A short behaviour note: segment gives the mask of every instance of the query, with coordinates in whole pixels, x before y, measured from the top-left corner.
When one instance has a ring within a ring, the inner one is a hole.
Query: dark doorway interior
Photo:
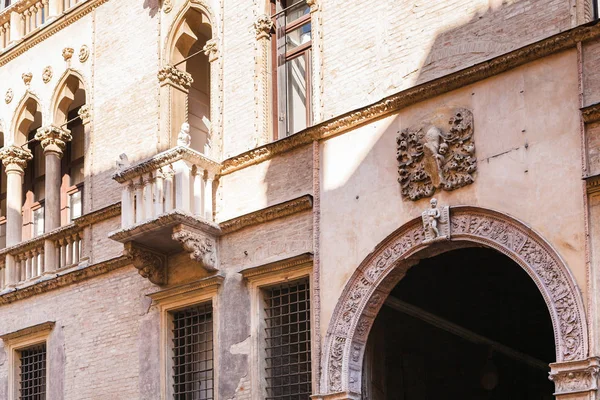
[[[553,385],[548,379],[548,364],[555,360],[554,337],[550,316],[546,305],[534,282],[520,266],[497,251],[485,248],[468,248],[448,252],[422,261],[408,272],[405,278],[396,286],[380,312],[372,329],[367,347],[363,380],[364,399],[377,400],[482,399],[552,399]]]

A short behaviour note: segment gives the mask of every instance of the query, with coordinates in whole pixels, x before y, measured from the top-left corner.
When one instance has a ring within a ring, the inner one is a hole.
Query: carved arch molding
[[[404,276],[410,267],[418,262],[417,254],[432,244],[427,243],[421,217],[406,224],[384,240],[360,266],[347,284],[334,311],[326,340],[323,363],[324,371],[321,388],[329,393],[349,392],[360,393],[363,356],[366,342],[374,320],[389,293]],[[574,279],[564,262],[545,240],[521,222],[498,212],[479,208],[477,207],[452,207],[450,215],[451,241],[470,242],[492,248],[506,255],[522,267],[536,283],[549,309],[554,331],[557,362],[564,362],[584,359],[588,354],[587,326],[582,298]]]

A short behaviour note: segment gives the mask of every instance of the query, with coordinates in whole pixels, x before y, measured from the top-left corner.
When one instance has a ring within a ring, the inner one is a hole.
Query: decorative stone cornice
[[[146,247],[136,244],[133,242],[127,242],[124,247],[124,256],[128,257],[141,276],[148,279],[151,282],[157,285],[165,285],[167,282],[167,271],[166,256],[160,253],[154,251]]]
[[[8,304],[13,302],[31,297],[35,295],[57,289],[101,275],[131,264],[131,260],[126,257],[119,257],[108,260],[82,268],[63,272],[59,271],[55,274],[49,275],[22,288],[14,289],[10,289],[0,293],[0,305]]]
[[[313,201],[311,195],[307,195],[281,203],[250,213],[222,222],[219,225],[223,234],[229,234],[249,226],[255,225],[263,223],[304,211],[312,209]]]
[[[47,39],[55,34],[83,17],[99,6],[107,2],[109,0],[90,0],[82,2],[68,10],[65,14],[55,20],[51,21],[37,29],[31,34],[27,35],[19,41],[16,45],[4,50],[4,53],[0,53],[0,66],[2,66],[24,53],[36,45]],[[8,9],[3,10],[5,13]]]
[[[251,280],[258,277],[282,271],[290,271],[303,268],[311,267],[313,262],[313,253],[308,252],[294,256],[257,266],[246,268],[240,272],[244,279]]]
[[[51,125],[37,129],[34,139],[40,141],[42,148],[46,151],[55,152],[61,155],[64,151],[68,142],[72,140],[72,137],[70,131],[55,125]]]
[[[209,62],[212,62],[218,60],[219,56],[218,49],[218,43],[216,39],[211,39],[206,42],[206,43],[202,50],[209,60]]]
[[[27,167],[27,162],[33,158],[32,154],[30,150],[19,146],[14,145],[10,145],[0,149],[0,158],[4,166],[8,168],[10,166],[16,166],[23,170]]]
[[[218,270],[217,265],[217,248],[215,238],[208,235],[204,232],[186,227],[185,225],[181,225],[173,229],[172,239],[182,244],[184,251],[189,252],[192,260],[200,263],[205,270],[209,272],[214,272]]]
[[[580,360],[576,361],[550,364],[551,370],[549,377],[555,384],[555,395],[563,395],[594,391],[598,390],[598,376],[600,372],[600,359],[597,357],[592,357],[585,360]]]
[[[121,202],[118,202],[100,209],[96,210],[77,218],[73,220],[74,224],[78,226],[88,226],[119,216],[121,212]]]
[[[188,147],[178,146],[156,155],[133,166],[124,169],[114,174],[113,177],[117,182],[122,183],[135,178],[143,174],[149,173],[174,162],[183,159],[208,171],[214,175],[219,173],[221,169],[221,165],[217,162],[208,158],[202,154]]]
[[[586,189],[588,194],[590,194],[600,192],[600,175],[595,175],[584,178],[586,182]]]
[[[156,302],[157,302],[177,296],[201,290],[205,290],[209,288],[218,287],[223,283],[224,277],[220,275],[215,275],[186,284],[177,286],[146,295]]]
[[[581,108],[581,111],[582,117],[585,123],[591,123],[600,121],[600,103],[596,103],[583,108]]]
[[[256,39],[258,40],[262,39],[269,38],[274,28],[274,24],[270,16],[263,14],[258,17],[254,24],[254,26],[256,33]]]
[[[191,74],[181,70],[176,67],[172,65],[166,65],[160,69],[157,76],[161,86],[169,84],[180,89],[185,91],[189,90],[193,81]]]
[[[305,145],[315,140],[320,140],[344,133],[359,126],[398,112],[402,109],[411,105],[499,74],[527,63],[574,47],[580,42],[586,41],[600,37],[600,24],[590,23],[563,32],[480,63],[453,73],[405,90],[364,107],[335,117],[290,136],[243,153],[223,161],[222,175],[228,174],[240,169],[265,161],[277,155]]]
[[[6,342],[23,337],[30,336],[30,335],[42,332],[51,331],[55,325],[55,321],[48,321],[39,324],[22,329],[16,331],[3,334],[0,335],[0,339]]]
[[[78,111],[78,115],[84,125],[88,125],[91,121],[91,108],[89,104],[83,104]]]

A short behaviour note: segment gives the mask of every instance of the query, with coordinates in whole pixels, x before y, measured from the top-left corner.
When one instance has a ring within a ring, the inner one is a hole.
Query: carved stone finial
[[[171,65],[167,65],[160,69],[157,76],[161,85],[170,84],[174,86],[178,87],[184,90],[188,90],[193,82],[193,78],[190,74],[175,67]]]
[[[128,157],[125,153],[123,153],[119,155],[119,159],[116,160],[116,166],[119,171],[121,171],[128,167],[130,164]]]
[[[449,121],[450,128],[446,134],[437,126],[422,127],[417,129],[409,128],[402,130],[397,138],[397,158],[399,165],[399,179],[402,196],[411,200],[416,200],[433,195],[437,189],[441,189],[451,191],[467,185],[474,182],[473,174],[477,168],[475,153],[473,118],[472,113],[465,109],[457,109]]]
[[[215,39],[211,39],[206,42],[206,43],[203,49],[204,54],[208,57],[210,63],[211,62],[216,61],[219,57],[218,53],[218,49],[217,40]]]
[[[28,73],[23,73],[22,76],[23,81],[28,88],[30,84],[33,76],[34,75],[30,72],[26,72]]]
[[[80,62],[83,63],[88,60],[90,53],[89,47],[87,45],[83,45],[80,49],[78,57]]]
[[[12,89],[10,88],[9,88],[6,93],[5,96],[5,103],[7,104],[11,103],[14,97],[14,93]]]
[[[79,116],[83,124],[86,125],[90,123],[91,121],[91,109],[89,105],[90,104],[85,104],[80,107],[80,108],[78,112],[78,116]]]
[[[15,166],[23,170],[27,167],[27,162],[33,158],[32,154],[30,150],[19,146],[13,145],[3,147],[0,151],[0,158],[4,166],[8,168],[10,165]]]
[[[51,66],[48,66],[44,68],[42,75],[42,79],[44,83],[49,83],[52,78],[53,74],[53,71]]]
[[[449,207],[447,206],[438,209],[438,202],[436,198],[432,198],[430,201],[430,208],[422,212],[422,218],[425,235],[424,243],[440,240],[450,239],[450,224]]]
[[[66,146],[67,142],[71,141],[72,137],[70,131],[55,125],[51,125],[37,129],[34,139],[40,141],[42,148],[47,152],[49,151],[57,153],[62,156],[62,154]]]
[[[74,49],[70,47],[67,47],[63,49],[62,54],[64,61],[69,62],[71,59],[74,53]]]
[[[167,283],[166,256],[140,245],[135,244],[132,242],[125,243],[124,251],[124,255],[131,259],[134,266],[138,271],[141,276],[148,279],[153,283],[157,285],[164,285]]]
[[[185,122],[181,125],[181,127],[180,132],[179,132],[177,140],[177,146],[189,147],[191,143],[190,127],[189,123]]]
[[[189,230],[180,226],[173,231],[172,239],[181,243],[185,251],[190,253],[190,258],[195,261],[201,264],[203,268],[209,272],[218,271],[216,257],[216,244],[214,239],[201,232]]]
[[[254,24],[254,27],[256,31],[256,39],[259,40],[265,38],[269,38],[274,28],[274,24],[270,16],[263,14],[258,17]]]

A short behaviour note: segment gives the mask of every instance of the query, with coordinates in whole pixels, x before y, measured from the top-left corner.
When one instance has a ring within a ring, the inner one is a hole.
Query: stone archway
[[[361,391],[362,363],[366,341],[375,318],[392,288],[403,278],[409,268],[418,262],[417,254],[425,250],[435,250],[436,243],[426,240],[421,217],[407,223],[387,238],[363,261],[347,284],[334,311],[326,339],[323,358],[323,374],[321,380],[321,391],[327,394],[315,398],[348,399],[358,397]],[[502,213],[475,207],[462,206],[450,208],[450,242],[483,245],[503,253],[522,267],[537,285],[548,307],[554,330],[557,363],[576,364],[575,371],[592,369],[593,376],[597,368],[577,361],[586,360],[588,353],[587,324],[581,295],[569,270],[560,257],[544,239],[524,224]],[[558,392],[564,379],[568,380],[577,378],[559,371],[555,376]],[[581,389],[593,390],[593,384],[579,384]]]

